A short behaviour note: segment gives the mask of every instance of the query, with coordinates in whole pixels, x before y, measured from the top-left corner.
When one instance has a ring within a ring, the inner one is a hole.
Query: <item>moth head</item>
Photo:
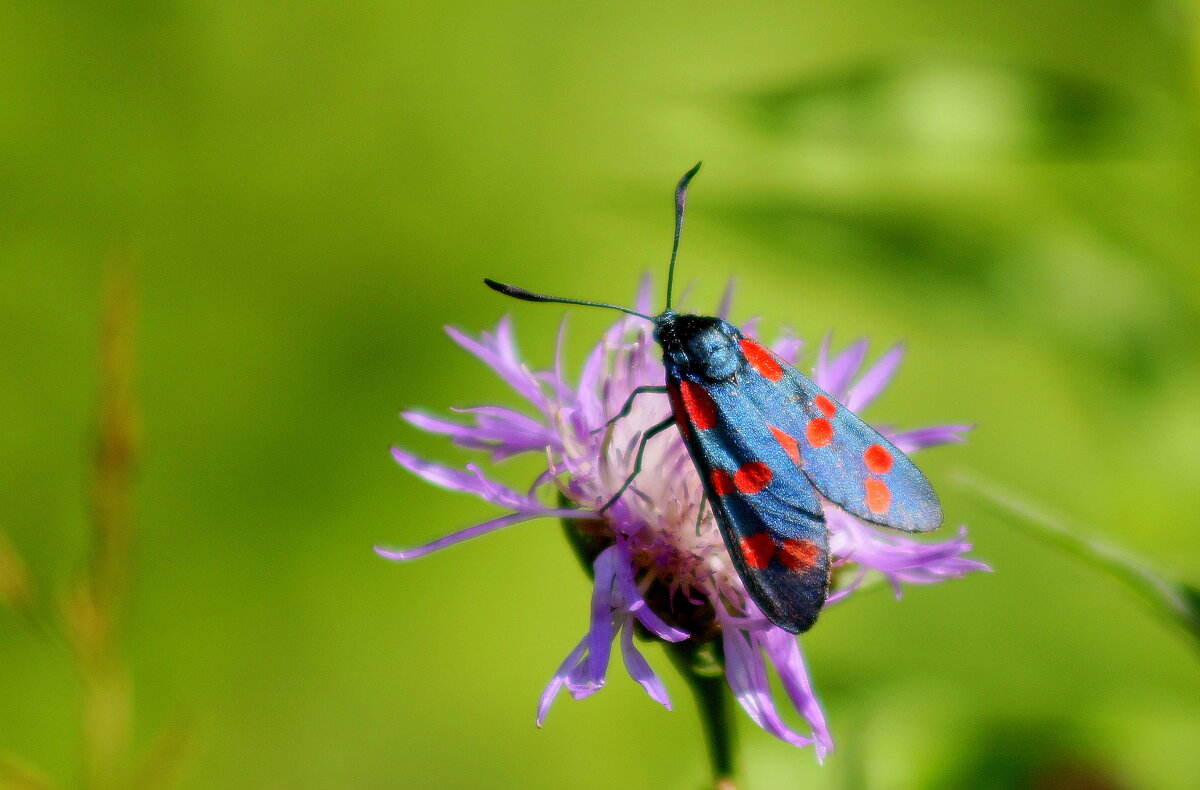
[[[668,311],[655,319],[654,339],[663,347],[664,357],[676,368],[713,381],[729,379],[737,372],[741,362],[741,356],[738,344],[741,334],[734,326],[716,317],[677,314]]]

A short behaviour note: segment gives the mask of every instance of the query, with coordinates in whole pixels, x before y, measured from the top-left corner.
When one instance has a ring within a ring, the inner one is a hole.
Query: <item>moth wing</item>
[[[828,593],[830,566],[827,531],[819,498],[797,463],[776,440],[759,409],[736,382],[699,384],[685,379],[671,379],[668,390],[684,441],[702,480],[711,507],[726,546],[751,598],[772,622],[791,633],[805,632],[815,623]]]
[[[930,483],[910,459],[893,444],[804,375],[755,342],[743,338],[742,347],[750,366],[744,375],[767,385],[746,387],[758,400],[760,410],[772,414],[778,431],[796,445],[803,462],[804,473],[822,495],[854,515],[877,524],[909,532],[926,532],[940,527],[943,517],[939,501]]]

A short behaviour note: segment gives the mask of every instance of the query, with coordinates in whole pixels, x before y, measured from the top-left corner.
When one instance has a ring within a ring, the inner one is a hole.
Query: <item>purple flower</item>
[[[590,563],[594,580],[589,630],[560,665],[538,702],[537,724],[541,726],[554,699],[563,689],[579,700],[605,685],[613,640],[619,640],[624,667],[654,700],[670,708],[668,692],[634,642],[635,631],[669,642],[721,639],[727,681],[740,705],[760,727],[794,746],[813,745],[820,760],[833,746],[795,637],[770,623],[749,599],[728,555],[709,509],[700,515],[701,483],[679,435],[671,430],[648,444],[641,475],[602,518],[595,513],[627,479],[642,432],[671,413],[666,396],[640,396],[629,416],[600,431],[638,386],[664,384],[664,369],[648,323],[628,316],[613,324],[587,358],[577,382],[568,381],[562,362],[562,331],[553,370],[532,371],[517,356],[509,318],[476,340],[449,328],[450,337],[487,364],[532,405],[535,416],[494,406],[462,410],[468,424],[412,413],[402,415],[418,428],[447,435],[459,446],[490,451],[493,461],[528,451],[546,455],[547,465],[524,494],[494,482],[473,464],[461,471],[425,461],[396,448],[392,454],[403,467],[442,487],[473,493],[502,508],[506,514],[417,548],[399,551],[376,548],[381,557],[404,561],[503,527],[544,516],[571,520],[579,553]],[[947,542],[928,544],[882,531],[825,502],[836,584],[828,603],[844,600],[874,572],[883,576],[899,594],[903,583],[930,583],[988,568],[964,555],[970,548],[963,531]],[[893,376],[905,350],[896,345],[862,373],[868,347],[865,339],[832,356],[828,337],[817,354],[814,381],[856,412],[876,398]],[[962,439],[968,425],[948,425],[901,432],[883,428],[884,434],[905,452]],[[781,720],[768,680],[772,669],[810,732],[798,733]],[[772,347],[793,365],[803,344],[787,336]],[[651,312],[649,281],[643,280],[636,309]],[[756,336],[755,320],[742,326],[746,335]],[[723,318],[730,300],[727,293],[719,312]],[[538,496],[545,489],[554,489],[555,497]]]

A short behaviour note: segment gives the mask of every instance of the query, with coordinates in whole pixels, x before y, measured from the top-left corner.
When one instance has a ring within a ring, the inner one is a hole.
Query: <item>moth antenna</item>
[[[667,298],[666,309],[671,310],[673,279],[675,266],[680,240],[683,223],[687,191],[688,186],[693,177],[697,174],[702,165],[702,161],[696,163],[691,169],[684,174],[678,183],[675,192],[675,223],[674,238],[670,261],[667,288]]]
[[[631,309],[615,305],[590,301],[561,298],[535,293],[516,286],[500,283],[485,277],[483,282],[490,288],[502,294],[525,301],[557,303],[599,307],[616,310],[653,322],[654,318]]]

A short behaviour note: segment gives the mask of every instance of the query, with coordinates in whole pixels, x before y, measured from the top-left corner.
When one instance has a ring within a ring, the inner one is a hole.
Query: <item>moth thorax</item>
[[[656,340],[663,346],[665,356],[677,369],[695,374],[705,379],[715,381],[729,379],[737,372],[741,362],[741,355],[738,346],[740,332],[730,324],[718,318],[692,315],[672,315],[668,320],[660,322],[655,331]]]

